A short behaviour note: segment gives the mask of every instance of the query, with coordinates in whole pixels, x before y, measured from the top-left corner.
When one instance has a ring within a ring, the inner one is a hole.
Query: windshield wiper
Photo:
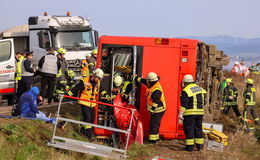
[[[93,47],[89,47],[83,46],[85,47],[80,47],[81,50],[87,50],[85,49],[89,50],[93,50],[95,48]]]
[[[71,46],[61,46],[61,47],[71,51],[71,50],[75,50],[75,48]]]

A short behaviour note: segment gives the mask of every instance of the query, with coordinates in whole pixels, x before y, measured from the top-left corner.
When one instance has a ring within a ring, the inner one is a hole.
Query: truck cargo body
[[[111,93],[113,86],[113,77],[117,74],[125,75],[124,71],[117,70],[119,66],[130,66],[132,72],[128,74],[128,79],[135,70],[137,76],[144,77],[150,72],[156,72],[161,79],[160,82],[164,91],[166,102],[166,111],[161,122],[160,135],[165,139],[184,138],[182,126],[183,125],[178,123],[178,113],[180,106],[180,101],[181,83],[185,74],[190,74],[196,77],[197,50],[198,40],[167,38],[156,38],[134,37],[106,36],[101,36],[98,51],[98,67],[104,70],[105,76],[101,86]],[[146,86],[139,84],[134,95],[135,99],[134,105],[139,108],[140,114],[144,127],[144,133],[147,137],[149,133],[149,124],[150,116],[147,110],[146,103]],[[96,134],[103,134],[102,130],[96,130]]]

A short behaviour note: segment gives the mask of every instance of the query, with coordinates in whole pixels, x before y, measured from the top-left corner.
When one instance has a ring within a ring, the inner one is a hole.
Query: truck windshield
[[[54,46],[58,48],[62,47],[63,48],[67,50],[92,50],[94,46],[92,35],[92,32],[88,31],[73,31],[69,32],[67,31],[65,32],[58,32],[54,37]]]

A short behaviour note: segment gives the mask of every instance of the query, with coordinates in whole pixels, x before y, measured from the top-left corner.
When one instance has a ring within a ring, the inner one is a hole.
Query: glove
[[[180,112],[179,115],[179,123],[183,123],[183,118],[184,120],[183,116],[183,112]]]
[[[111,100],[111,97],[107,94],[105,98],[109,101]]]
[[[133,74],[131,77],[131,81],[134,82],[137,77],[137,74]]]

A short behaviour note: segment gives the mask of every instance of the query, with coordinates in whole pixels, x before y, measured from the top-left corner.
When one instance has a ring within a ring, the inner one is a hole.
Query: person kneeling
[[[27,92],[23,93],[21,97],[20,98],[20,112],[22,117],[31,118],[39,119],[49,123],[56,123],[56,119],[52,118],[48,118],[43,112],[39,111],[37,107],[38,105],[37,101],[42,99],[42,98],[40,95],[38,98],[39,91],[38,87],[33,87]]]

